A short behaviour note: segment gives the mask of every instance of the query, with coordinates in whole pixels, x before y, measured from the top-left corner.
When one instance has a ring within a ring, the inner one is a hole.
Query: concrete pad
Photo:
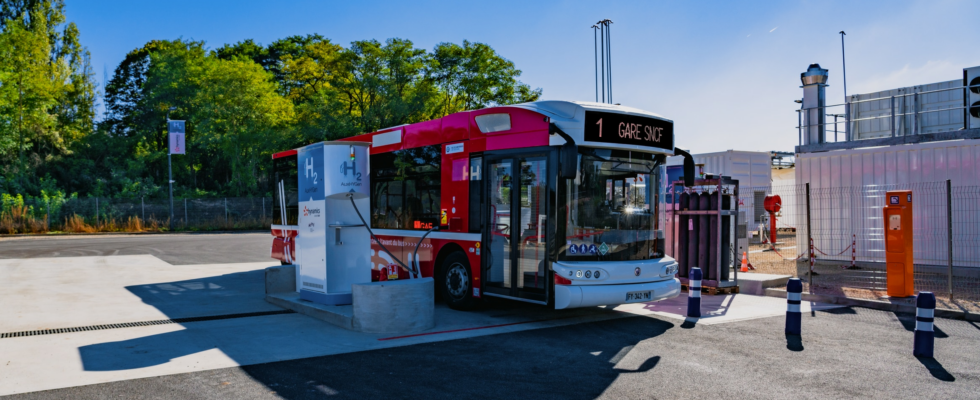
[[[193,265],[171,265],[153,256],[140,255],[0,260],[0,328],[0,332],[51,329],[115,323],[279,310],[264,301],[263,270],[275,262]]]
[[[765,296],[765,288],[775,288],[780,287],[785,288],[788,281],[791,277],[790,275],[782,275],[755,273],[741,273],[738,277],[739,284],[741,293]]]
[[[265,294],[280,293],[285,293],[296,292],[296,267],[293,265],[281,265],[265,268]]]
[[[341,305],[337,306],[321,304],[300,299],[300,294],[296,292],[281,293],[267,294],[265,300],[268,302],[282,308],[295,311],[306,316],[349,330],[353,329],[353,305]]]
[[[408,334],[421,332],[434,327],[434,280],[430,278],[422,278],[352,284],[353,305],[353,330],[364,332],[392,334]]]

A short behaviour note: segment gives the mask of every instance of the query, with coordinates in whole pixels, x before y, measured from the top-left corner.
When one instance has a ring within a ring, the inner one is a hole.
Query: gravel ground
[[[887,297],[885,273],[881,270],[864,267],[856,270],[841,269],[838,264],[849,265],[849,262],[836,262],[831,265],[822,263],[814,265],[814,269],[817,273],[814,278],[813,293],[818,294],[869,300],[881,300]],[[950,301],[946,294],[948,290],[947,275],[943,274],[915,272],[915,291],[933,291],[937,296],[937,308],[980,313],[980,279],[960,276],[954,276],[954,301]],[[794,248],[796,239],[791,233],[777,239],[784,244],[776,245],[781,255],[770,251],[751,253],[749,257],[750,262],[757,270],[749,272],[799,276],[803,276],[805,292],[810,290],[805,274],[809,267],[805,257],[800,261],[786,260],[800,255],[804,249]],[[750,245],[750,250],[755,251],[768,249],[768,245]]]

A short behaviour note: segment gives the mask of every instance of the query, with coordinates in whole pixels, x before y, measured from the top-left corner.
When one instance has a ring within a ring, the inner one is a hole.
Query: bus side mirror
[[[578,151],[577,146],[573,138],[559,128],[553,122],[549,124],[549,134],[557,134],[567,141],[562,147],[560,152],[559,167],[559,179],[574,179],[577,174]]]
[[[693,158],[690,153],[687,152],[678,148],[675,148],[674,153],[684,158],[683,163],[683,171],[684,187],[690,187],[694,186],[695,168],[695,163]]]

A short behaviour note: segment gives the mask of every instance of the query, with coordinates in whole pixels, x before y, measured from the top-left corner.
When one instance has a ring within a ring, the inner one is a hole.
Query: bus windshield
[[[565,225],[565,242],[559,250],[559,260],[570,261],[610,261],[641,260],[663,257],[663,233],[659,213],[661,166],[665,157],[644,153],[617,150],[581,148],[579,157],[577,178],[564,181],[564,190],[567,221]]]

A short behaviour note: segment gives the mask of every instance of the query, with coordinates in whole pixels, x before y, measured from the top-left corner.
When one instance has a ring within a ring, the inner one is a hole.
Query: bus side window
[[[482,157],[481,156],[471,157],[469,165],[469,183],[469,231],[472,233],[478,233],[482,232],[484,215],[483,211],[485,207],[485,196],[483,195],[482,168]]]

